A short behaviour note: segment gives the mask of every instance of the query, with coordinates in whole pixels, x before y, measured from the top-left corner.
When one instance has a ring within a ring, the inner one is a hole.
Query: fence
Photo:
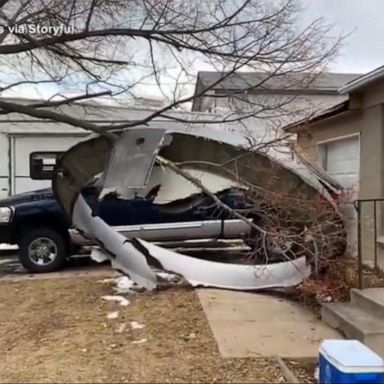
[[[363,207],[369,204],[373,210],[373,239],[374,243],[373,247],[374,251],[373,266],[375,272],[379,271],[378,254],[378,203],[384,202],[384,198],[378,198],[374,199],[360,199],[355,201],[354,205],[357,212],[357,248],[358,270],[358,288],[363,290],[364,286],[364,268],[365,266],[362,247],[362,215]],[[381,219],[381,206],[380,208],[380,221]]]

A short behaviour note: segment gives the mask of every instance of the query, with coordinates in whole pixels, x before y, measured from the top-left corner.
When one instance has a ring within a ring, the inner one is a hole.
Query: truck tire
[[[68,252],[67,242],[64,235],[58,231],[54,229],[43,227],[27,230],[23,235],[19,243],[19,259],[24,268],[33,273],[43,273],[52,272],[60,269],[66,260]]]

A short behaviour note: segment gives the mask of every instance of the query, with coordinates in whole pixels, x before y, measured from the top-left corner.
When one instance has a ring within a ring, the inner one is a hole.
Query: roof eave
[[[297,133],[300,129],[304,127],[308,127],[315,123],[328,119],[349,111],[349,100],[345,101],[325,110],[320,114],[311,118],[298,121],[283,127],[283,131],[290,133]]]
[[[241,88],[225,88],[214,87],[212,90],[230,94],[234,92],[245,92],[249,94],[273,94],[277,93],[282,94],[303,94],[326,95],[339,95],[337,88],[332,89],[328,89],[324,88],[324,89],[309,88],[305,89],[294,88],[288,89],[290,88],[261,88],[253,87],[243,89]]]
[[[373,82],[377,80],[384,79],[384,66],[382,66],[366,74],[361,76],[354,80],[346,84],[342,87],[339,89],[339,93],[342,94],[346,94],[355,91],[357,91],[367,86]]]

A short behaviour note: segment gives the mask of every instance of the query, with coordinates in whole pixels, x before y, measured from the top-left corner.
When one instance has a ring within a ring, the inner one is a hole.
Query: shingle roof
[[[360,74],[326,73],[315,76],[309,73],[293,73],[277,75],[272,76],[268,73],[256,72],[238,72],[230,75],[222,81],[215,85],[212,89],[231,90],[235,90],[248,89],[253,87],[258,90],[287,90],[291,91],[300,90],[320,92],[331,92],[337,93],[337,90],[345,84],[362,75]],[[199,72],[197,81],[200,82],[201,88],[205,89],[225,76],[225,72],[213,72],[206,71]],[[260,85],[264,80],[265,82]]]

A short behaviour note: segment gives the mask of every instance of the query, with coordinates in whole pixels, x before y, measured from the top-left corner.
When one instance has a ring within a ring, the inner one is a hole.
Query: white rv
[[[85,138],[89,133],[79,129],[49,122],[39,121],[30,121],[26,122],[14,121],[0,121],[0,199],[15,194],[43,188],[50,186],[51,172],[55,164],[56,158],[76,143]]]
[[[45,188],[51,186],[51,174],[57,158],[61,154],[78,142],[89,136],[91,132],[62,123],[57,123],[47,120],[37,120],[21,114],[9,114],[0,116],[0,199],[19,193]],[[154,110],[122,106],[111,106],[99,104],[72,104],[56,108],[61,112],[83,120],[101,124],[130,122],[141,119],[154,112]],[[204,119],[214,120],[218,115],[202,113],[192,113],[173,111],[167,115],[175,115],[181,118],[193,119],[197,116]],[[161,118],[156,119],[156,123],[165,125],[174,124],[187,126],[188,124],[173,122]],[[32,100],[17,99],[18,103],[28,102],[32,104]]]

